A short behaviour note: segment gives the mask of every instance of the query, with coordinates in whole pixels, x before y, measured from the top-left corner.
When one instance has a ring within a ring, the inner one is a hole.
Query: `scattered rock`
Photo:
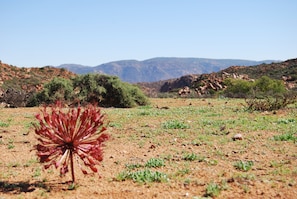
[[[243,138],[242,134],[236,134],[232,137],[233,141],[239,140],[242,140]]]

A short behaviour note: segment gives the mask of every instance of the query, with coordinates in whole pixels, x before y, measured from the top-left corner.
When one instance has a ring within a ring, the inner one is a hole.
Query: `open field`
[[[273,112],[246,112],[243,106],[244,100],[218,99],[151,99],[152,104],[148,106],[129,109],[108,108],[103,110],[108,116],[109,123],[107,133],[112,136],[104,148],[104,160],[99,167],[99,173],[84,176],[76,167],[77,187],[69,187],[70,173],[61,179],[58,171],[53,168],[44,170],[42,165],[37,161],[33,146],[37,143],[31,123],[36,122],[34,115],[39,112],[39,108],[0,109],[0,199],[5,198],[135,198],[205,198],[209,197],[224,198],[295,198],[297,194],[297,135],[296,131],[297,119],[297,104],[286,109]],[[242,134],[243,140],[232,139],[235,134]]]

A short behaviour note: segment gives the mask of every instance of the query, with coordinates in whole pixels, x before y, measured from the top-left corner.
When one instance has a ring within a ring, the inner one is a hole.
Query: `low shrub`
[[[290,104],[293,104],[297,102],[297,100],[296,95],[292,93],[289,93],[282,96],[273,96],[275,97],[270,96],[260,99],[256,98],[250,99],[246,99],[245,101],[247,106],[246,107],[247,110],[250,111],[269,111],[278,110],[286,107]]]

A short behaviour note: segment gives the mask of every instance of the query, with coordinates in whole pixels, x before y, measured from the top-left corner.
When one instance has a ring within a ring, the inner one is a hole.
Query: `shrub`
[[[85,75],[78,76],[71,80],[67,79],[59,78],[55,78],[50,82],[45,85],[43,90],[36,94],[31,99],[27,106],[34,106],[38,105],[42,103],[47,104],[55,103],[57,101],[61,101],[72,105],[81,104],[83,105],[91,103],[92,104],[98,104],[101,106],[109,107],[114,106],[112,107],[128,108],[140,105],[140,106],[149,104],[148,99],[137,86],[124,82],[120,81],[119,77],[105,75],[95,74],[89,74]]]
[[[284,83],[280,80],[272,79],[266,76],[262,76],[262,77],[256,80],[252,88],[256,98],[260,98],[264,96],[273,96],[283,94],[287,91],[286,90]]]
[[[246,107],[248,111],[269,111],[278,110],[286,107],[290,104],[294,104],[297,100],[297,98],[295,94],[293,93],[288,93],[281,96],[277,96],[271,97],[273,96],[268,96],[263,99],[259,99],[255,98],[251,99],[246,99],[246,103],[247,105]]]
[[[82,103],[100,103],[102,99],[102,97],[106,92],[106,90],[100,81],[98,77],[100,76],[92,74],[91,74],[88,74],[84,75],[80,75],[73,79],[73,87],[77,90],[77,94],[76,92],[75,97],[79,99]]]
[[[226,97],[239,98],[244,98],[250,95],[251,95],[251,90],[253,86],[253,83],[245,80],[237,79],[233,79],[229,78],[225,80],[224,83],[227,87],[225,91],[223,93]]]
[[[58,101],[69,102],[73,99],[73,88],[71,80],[63,78],[55,77],[53,80],[46,84],[45,84],[43,89],[41,92],[37,93],[32,97],[31,98],[27,105],[28,106],[35,106],[41,104],[41,103],[50,104],[54,103]]]
[[[80,100],[84,102],[94,102],[98,103],[102,106],[110,107],[111,106],[115,107],[126,108],[133,107],[139,105],[148,105],[149,103],[147,98],[137,86],[124,82],[120,81],[119,77],[105,75],[95,74],[89,74],[84,76],[80,76],[74,79],[74,88],[77,88],[79,91],[78,95]]]
[[[222,93],[227,97],[246,98],[263,98],[269,96],[277,96],[282,95],[286,93],[286,89],[284,83],[280,80],[278,80],[272,79],[266,76],[262,76],[262,77],[258,79],[254,82],[249,81],[240,79],[233,79],[227,78],[223,83],[227,85],[227,89]]]

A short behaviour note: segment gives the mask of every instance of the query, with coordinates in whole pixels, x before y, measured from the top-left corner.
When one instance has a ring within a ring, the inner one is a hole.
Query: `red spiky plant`
[[[55,105],[50,107],[44,107],[36,117],[39,123],[35,125],[35,131],[39,143],[35,146],[37,150],[37,155],[41,163],[45,163],[44,169],[46,169],[53,165],[57,168],[60,168],[60,174],[62,175],[66,174],[69,170],[68,168],[70,163],[72,179],[72,183],[75,183],[74,164],[74,157],[83,174],[89,173],[85,168],[89,167],[91,171],[96,172],[98,171],[96,167],[103,159],[103,153],[102,148],[103,144],[109,137],[107,134],[103,133],[106,129],[104,126],[105,115],[101,113],[100,108],[92,105],[89,105],[84,108],[80,107],[76,108],[63,109],[59,102]]]

